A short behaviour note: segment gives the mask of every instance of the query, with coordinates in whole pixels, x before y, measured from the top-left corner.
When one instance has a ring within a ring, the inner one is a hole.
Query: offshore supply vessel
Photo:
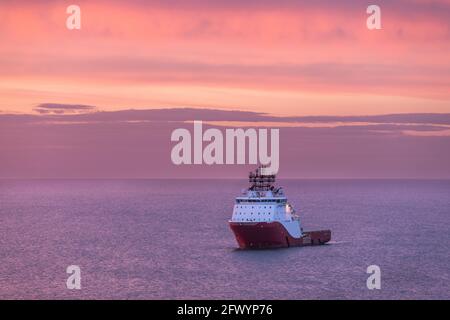
[[[229,221],[229,225],[235,236],[238,244],[241,249],[259,249],[276,248],[300,246],[321,245],[331,241],[331,230],[309,231],[303,231],[299,216],[296,213],[293,207],[289,203],[282,188],[274,186],[276,176],[273,174],[266,174],[263,167],[258,167],[254,172],[250,172],[249,177],[250,187],[243,192],[243,195],[236,198],[232,217]]]

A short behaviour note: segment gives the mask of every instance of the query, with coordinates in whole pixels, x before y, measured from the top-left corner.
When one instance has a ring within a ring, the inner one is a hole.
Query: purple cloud
[[[7,178],[135,178],[212,177],[244,177],[249,166],[174,166],[169,158],[173,144],[170,140],[171,133],[174,129],[182,127],[192,130],[192,124],[184,121],[196,120],[211,121],[254,121],[257,128],[259,122],[273,121],[281,124],[286,121],[321,122],[337,121],[347,123],[336,127],[280,127],[280,175],[285,177],[336,178],[450,178],[450,136],[418,136],[403,134],[404,130],[428,131],[445,130],[450,122],[450,114],[417,114],[352,117],[287,117],[279,118],[260,113],[233,111],[193,109],[174,109],[113,111],[109,112],[96,111],[84,114],[14,115],[0,114],[0,177]],[[354,121],[363,123],[354,125]],[[212,126],[205,124],[205,129]]]

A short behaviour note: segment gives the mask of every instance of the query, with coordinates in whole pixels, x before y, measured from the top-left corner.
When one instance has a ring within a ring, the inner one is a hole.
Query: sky
[[[174,165],[171,160],[171,150],[177,144],[170,141],[171,133],[178,128],[186,128],[192,133],[194,120],[202,119],[204,130],[212,127],[220,129],[222,133],[229,127],[280,128],[280,178],[333,178],[342,179],[355,178],[450,179],[450,114],[406,114],[371,116],[272,116],[267,114],[244,111],[231,111],[212,109],[166,109],[99,111],[93,106],[43,104],[37,107],[36,114],[4,114],[0,116],[0,178],[134,178],[241,178],[245,182],[248,171],[255,168],[250,165]]]
[[[378,1],[382,14],[382,30],[367,30],[366,1],[314,1],[298,0],[272,1],[266,0],[162,1],[75,1],[81,8],[81,30],[67,30],[66,25],[68,1],[19,1],[3,0],[0,4],[0,95],[0,110],[11,112],[30,112],[35,105],[42,103],[88,104],[111,110],[126,108],[201,107],[255,111],[287,115],[364,114],[423,112],[448,112],[450,92],[450,1],[400,0]]]
[[[170,176],[174,171],[167,159],[170,154],[170,131],[175,125],[188,126],[184,121],[209,119],[211,125],[255,126],[274,125],[282,128],[281,135],[287,146],[282,152],[281,174],[298,177],[393,177],[450,178],[448,166],[449,132],[448,123],[441,123],[450,112],[450,0],[393,0],[361,1],[291,0],[279,1],[261,0],[109,1],[1,0],[0,8],[0,177],[139,177]],[[380,5],[382,15],[382,30],[368,30],[366,8],[370,4]],[[68,30],[66,8],[71,3],[81,7],[81,30]],[[167,141],[153,161],[143,150],[155,136]],[[187,176],[200,174],[197,168],[177,168],[175,174]],[[134,157],[124,157],[132,145],[136,147]],[[122,154],[112,162],[105,160],[115,152]],[[219,175],[227,175],[227,169],[213,171]],[[85,117],[83,121],[74,123],[73,117]],[[166,113],[162,120],[147,118],[164,115],[163,109]],[[116,119],[116,123],[106,122],[104,117]],[[77,167],[76,159],[86,164]],[[111,150],[103,146],[109,142]],[[381,162],[375,163],[374,154]]]

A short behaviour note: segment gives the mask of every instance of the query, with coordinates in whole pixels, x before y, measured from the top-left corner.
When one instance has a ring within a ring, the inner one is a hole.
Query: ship
[[[317,245],[321,245],[325,244],[331,240],[331,230],[307,231],[303,231],[300,217],[289,202],[282,188],[275,186],[276,175],[266,173],[264,166],[260,166],[256,170],[249,173],[249,182],[250,186],[242,191],[242,196],[236,197],[232,216],[229,225],[235,237],[240,249],[259,249],[282,248]]]

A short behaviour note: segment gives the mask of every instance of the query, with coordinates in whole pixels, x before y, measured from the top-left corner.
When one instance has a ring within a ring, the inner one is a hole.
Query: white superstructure
[[[232,216],[230,222],[249,223],[269,223],[278,222],[282,224],[292,237],[298,238],[302,236],[302,230],[299,217],[288,201],[282,189],[274,187],[272,184],[275,180],[275,176],[267,175],[263,175],[259,171],[249,176],[251,185],[244,193],[244,195],[236,198]]]

